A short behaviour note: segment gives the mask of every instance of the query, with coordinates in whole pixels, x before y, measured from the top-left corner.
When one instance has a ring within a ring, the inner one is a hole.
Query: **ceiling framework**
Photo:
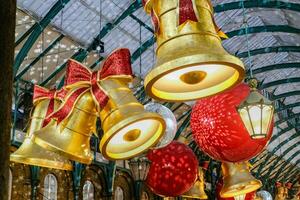
[[[101,6],[98,1],[86,0],[54,0],[44,1],[27,0],[18,2],[17,24],[16,31],[15,54],[16,54],[14,67],[15,81],[33,82],[47,87],[62,86],[64,73],[67,59],[72,58],[82,62],[91,68],[97,69],[102,60],[114,49],[120,47],[128,47],[132,54],[133,71],[138,76],[144,77],[151,69],[155,62],[155,40],[150,18],[143,12],[141,1],[119,0],[103,0]],[[271,178],[275,180],[294,181],[300,174],[299,168],[300,164],[299,147],[300,138],[299,131],[300,104],[299,100],[300,76],[300,24],[296,22],[300,17],[300,4],[293,0],[285,1],[255,1],[213,0],[216,22],[230,38],[223,41],[223,45],[230,53],[235,55],[244,61],[248,74],[251,67],[253,74],[260,80],[260,88],[265,90],[264,94],[276,102],[276,129],[267,149],[251,161],[254,166],[253,170],[258,177]],[[177,104],[172,107],[175,111],[182,110],[178,132],[177,137],[181,134],[188,137],[192,140],[189,125],[190,108],[184,104]],[[105,51],[101,56],[92,48],[99,45],[99,38],[105,43]],[[145,96],[145,92],[141,88],[140,93]],[[288,171],[292,172],[284,175]]]

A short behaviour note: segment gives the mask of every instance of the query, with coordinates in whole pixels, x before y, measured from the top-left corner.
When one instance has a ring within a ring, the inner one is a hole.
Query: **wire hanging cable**
[[[141,59],[142,55],[142,27],[140,24],[139,29],[139,47],[140,45],[139,52],[140,55],[139,60],[139,65],[140,69],[139,67],[140,73],[140,77],[142,77],[142,57]]]
[[[42,83],[44,80],[44,56],[42,56],[42,61],[41,59],[42,65],[42,70],[41,77],[42,81],[41,79]],[[42,35],[42,39],[41,52],[44,52],[44,31],[43,29]]]
[[[250,50],[249,39],[248,30],[249,32],[248,27],[249,29],[248,23],[246,19],[246,15],[245,10],[244,1],[242,0],[241,3],[242,3],[243,13],[243,24],[245,27],[246,40],[247,46],[247,52],[249,60],[250,67],[249,68],[250,74],[250,78],[253,78],[252,65],[251,55]]]
[[[101,36],[102,20],[102,0],[99,0],[99,30],[98,41],[98,45],[97,50],[98,48],[98,54],[99,58],[101,57],[100,52],[101,54],[101,45],[100,47],[101,43]]]

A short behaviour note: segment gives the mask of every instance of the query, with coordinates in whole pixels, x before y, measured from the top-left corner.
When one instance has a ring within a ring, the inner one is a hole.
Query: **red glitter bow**
[[[198,20],[195,12],[194,9],[192,0],[179,0],[179,25],[183,24],[184,23],[188,20],[196,22],[198,22]]]
[[[131,60],[130,51],[127,49],[123,48],[115,51],[107,57],[103,65],[101,70],[93,72],[89,70],[86,66],[74,60],[69,60],[67,65],[65,85],[66,85],[66,88],[71,89],[70,92],[65,99],[65,101],[59,109],[48,117],[51,118],[56,119],[58,123],[59,123],[66,118],[71,114],[75,104],[81,95],[88,91],[90,91],[96,104],[98,110],[102,109],[106,104],[108,102],[109,98],[105,92],[100,85],[100,81],[109,78],[132,78]]]
[[[34,85],[33,103],[35,104],[40,101],[42,100],[49,99],[50,101],[47,110],[45,119],[43,123],[43,127],[47,125],[50,121],[50,120],[48,117],[50,114],[54,112],[55,99],[62,101],[64,98],[67,92],[65,89],[58,90],[52,89],[54,90],[49,90],[43,87],[36,85]]]

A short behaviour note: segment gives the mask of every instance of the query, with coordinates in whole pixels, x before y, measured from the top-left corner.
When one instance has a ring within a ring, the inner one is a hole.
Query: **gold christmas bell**
[[[58,169],[65,170],[72,170],[72,163],[68,160],[55,153],[42,148],[36,144],[35,145],[34,139],[35,137],[34,132],[42,128],[47,122],[45,118],[58,107],[62,99],[65,94],[65,90],[56,91],[52,90],[48,90],[39,86],[35,85],[34,90],[34,109],[31,118],[30,125],[27,131],[25,139],[23,143],[18,150],[11,154],[10,158],[11,161],[25,164],[38,166]]]
[[[204,189],[205,189],[204,175],[203,171],[201,167],[199,167],[198,173],[198,177],[196,181],[190,190],[182,195],[182,197],[196,199],[208,199],[208,196],[206,194]]]
[[[235,163],[223,162],[222,165],[223,183],[224,183],[222,188],[220,192],[220,196],[223,198],[227,198],[241,195],[255,191],[261,187],[262,186],[261,182],[253,177],[250,173],[250,164],[246,161],[244,162]]]
[[[100,143],[100,149],[105,158],[112,160],[122,160],[131,158],[141,154],[157,143],[165,131],[166,127],[165,121],[159,114],[146,111],[143,105],[137,101],[132,92],[128,87],[128,83],[132,80],[131,72],[130,53],[128,49],[122,49],[123,55],[121,65],[116,63],[116,68],[128,69],[126,74],[131,75],[124,78],[108,78],[101,81],[101,85],[108,95],[109,98],[107,103],[99,113],[101,119],[101,123],[104,134]]]
[[[157,62],[154,68],[145,78],[145,87],[148,94],[152,97],[156,99],[168,101],[189,101],[216,94],[228,89],[234,86],[243,80],[244,76],[244,67],[242,61],[236,57],[231,55],[222,47],[221,38],[226,36],[216,25],[213,16],[213,8],[209,0],[144,0],[144,10],[151,15],[154,26],[157,42]]]
[[[72,73],[76,75],[81,74],[83,75],[83,80],[90,80],[90,74],[86,74],[83,72],[79,71],[82,64],[74,60],[69,60],[67,65],[66,80],[65,87],[69,89],[69,91],[65,98],[63,103],[58,110],[48,117],[52,120],[46,127],[36,132],[35,142],[44,148],[62,155],[72,160],[86,164],[91,164],[93,157],[90,147],[90,138],[93,133],[96,133],[96,127],[97,113],[96,106],[91,90],[91,85],[87,82],[83,81],[77,85],[71,85]]]
[[[69,60],[66,76],[66,86],[70,91],[66,98],[65,102],[58,111],[51,116],[54,120],[51,126],[46,127],[37,134],[36,142],[40,145],[44,147],[60,153],[73,160],[87,164],[91,163],[92,159],[92,155],[90,149],[90,135],[95,132],[96,120],[99,112],[102,122],[102,128],[104,132],[104,136],[101,140],[100,147],[102,154],[109,159],[121,159],[133,157],[143,152],[156,143],[162,135],[165,129],[165,125],[161,116],[155,113],[143,112],[142,105],[138,103],[127,86],[128,82],[132,79],[132,75],[130,59],[130,53],[128,49],[118,49],[107,58],[99,71],[92,72],[85,66],[73,60]],[[55,132],[55,136],[50,134]],[[151,126],[149,127],[149,121]]]

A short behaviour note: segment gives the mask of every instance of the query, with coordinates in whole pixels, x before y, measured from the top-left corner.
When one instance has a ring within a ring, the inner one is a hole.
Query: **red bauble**
[[[191,117],[191,126],[193,133],[194,140],[195,140],[201,149],[214,159],[229,162],[239,162],[249,160],[261,152],[267,143],[271,136],[273,128],[273,123],[272,123],[266,138],[260,139],[252,139],[245,127],[236,109],[236,108],[242,101],[246,99],[250,92],[250,88],[247,84],[243,83],[232,89],[221,94],[199,100],[197,102],[193,109]]]
[[[173,197],[178,196],[188,191],[193,185],[197,177],[198,171],[198,162],[196,157],[192,150],[184,144],[174,141],[165,147],[158,149],[152,150],[147,154],[148,158],[151,162],[151,164],[147,178],[146,183],[152,191],[156,194],[163,196],[169,197]]]

